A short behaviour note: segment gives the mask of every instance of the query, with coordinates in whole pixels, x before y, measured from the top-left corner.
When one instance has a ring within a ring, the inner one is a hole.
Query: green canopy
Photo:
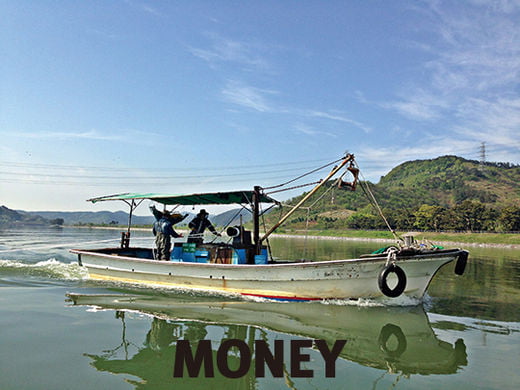
[[[220,192],[212,193],[207,193],[184,195],[177,195],[150,193],[127,193],[111,195],[88,199],[87,201],[94,203],[102,201],[119,200],[127,201],[130,200],[138,200],[149,199],[165,205],[214,205],[237,204],[248,204],[252,203],[254,191],[247,191]],[[259,203],[278,203],[276,200],[264,194],[260,194]]]

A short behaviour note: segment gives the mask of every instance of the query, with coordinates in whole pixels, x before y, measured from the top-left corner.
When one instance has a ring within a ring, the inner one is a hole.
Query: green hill
[[[449,230],[520,230],[520,166],[507,163],[487,163],[482,165],[477,161],[472,161],[454,156],[444,156],[435,159],[410,161],[395,167],[376,184],[365,182],[361,183],[355,192],[337,188],[327,184],[308,201],[307,206],[313,205],[309,212],[302,210],[295,214],[289,221],[288,227],[303,228],[308,224],[312,227],[322,229],[347,228],[384,228],[385,224],[370,200],[368,193],[372,192],[393,228],[404,229]],[[287,203],[295,205],[304,195],[292,199]]]
[[[520,166],[514,166],[509,164],[489,163],[481,165],[476,161],[467,160],[454,156],[444,156],[430,160],[422,160],[406,162],[398,166],[381,179],[377,187],[383,192],[390,193],[391,197],[386,201],[389,207],[399,207],[399,200],[403,198],[413,202],[414,206],[425,204],[452,207],[465,200],[475,201],[498,208],[515,205],[520,205]]]

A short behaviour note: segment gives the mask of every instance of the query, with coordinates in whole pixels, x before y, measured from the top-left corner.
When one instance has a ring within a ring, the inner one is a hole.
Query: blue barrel
[[[182,261],[182,255],[183,251],[182,249],[182,245],[175,245],[172,252],[170,257],[172,261]]]
[[[259,255],[255,255],[255,264],[259,264],[258,265],[262,264],[266,264],[268,263],[267,258],[267,253],[263,253]]]
[[[195,253],[185,252],[184,252],[182,256],[182,261],[187,262],[196,262],[196,260]]]
[[[246,249],[235,249],[234,252],[235,252],[233,256],[233,264],[245,264],[247,263],[246,254]]]
[[[196,250],[195,253],[196,262],[201,263],[207,263],[208,261],[209,255],[209,251],[205,250]]]
[[[182,260],[185,262],[196,262],[196,258],[195,254],[196,248],[196,244],[194,243],[183,243],[182,248],[183,251],[182,256]]]

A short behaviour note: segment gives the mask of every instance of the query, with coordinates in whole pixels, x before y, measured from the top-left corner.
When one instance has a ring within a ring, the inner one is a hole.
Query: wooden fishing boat
[[[358,170],[354,165],[354,156],[347,153],[324,179],[274,225],[261,235],[260,229],[261,205],[278,205],[276,200],[266,194],[263,188],[256,186],[253,190],[182,195],[141,194],[129,193],[89,199],[93,202],[121,200],[130,205],[130,216],[145,198],[165,205],[226,205],[237,204],[252,211],[253,229],[251,233],[242,226],[231,226],[226,230],[230,242],[192,243],[175,243],[170,261],[156,261],[153,248],[131,247],[130,242],[130,220],[127,232],[122,233],[121,247],[97,249],[75,249],[70,252],[77,254],[79,264],[87,268],[90,278],[95,279],[201,290],[255,297],[286,300],[358,299],[363,298],[377,299],[404,296],[415,299],[421,299],[434,275],[444,265],[456,261],[455,273],[463,274],[469,253],[461,249],[442,249],[417,244],[410,236],[382,253],[365,255],[355,259],[341,259],[329,261],[274,261],[268,253],[267,238],[321,187],[345,168],[354,175],[354,182],[344,183],[341,175],[338,182],[352,189],[356,188]]]

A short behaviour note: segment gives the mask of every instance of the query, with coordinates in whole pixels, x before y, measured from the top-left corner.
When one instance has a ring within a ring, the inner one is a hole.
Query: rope
[[[306,228],[305,233],[304,246],[303,250],[303,254],[302,259],[304,260],[306,257],[307,245],[308,235],[308,231],[310,212],[310,206],[307,210]]]
[[[318,197],[315,202],[314,202],[308,207],[309,209],[313,207],[314,207],[314,205],[324,197],[327,193],[333,189],[336,183],[334,181],[327,190],[325,190],[323,194]]]
[[[284,183],[269,187],[262,188],[265,190],[273,189],[276,188],[283,187],[302,178],[318,171],[336,163],[343,160],[343,157],[339,159],[334,161],[326,164],[320,167],[303,174],[299,176]]]
[[[272,252],[269,240],[268,238],[266,239],[267,249],[269,253],[269,258],[272,259],[273,259]],[[261,214],[262,219],[262,223],[264,227],[264,232],[268,230],[267,229],[265,219],[265,212]]]
[[[228,228],[237,216],[239,216],[243,209],[246,210],[247,210],[243,205],[242,208],[238,209],[237,214],[236,212],[233,216],[222,229],[220,232],[221,236],[219,237],[222,237],[223,232]],[[215,236],[211,241],[210,243],[214,243],[219,236]],[[231,239],[227,241],[229,242],[228,243],[232,240]]]
[[[386,267],[391,263],[395,264],[396,259],[396,255],[398,251],[396,248],[390,248],[388,251],[387,260],[385,266]]]
[[[265,194],[268,195],[275,193],[292,190],[295,189],[300,188],[311,185],[319,184],[321,181],[322,180],[317,180],[319,181],[304,184],[287,188],[274,191],[272,191]]]
[[[306,224],[305,235],[303,253],[303,259],[305,259],[306,253],[308,234],[308,230],[310,215],[310,210],[332,189],[336,186],[336,181],[334,181],[327,190],[324,191],[322,195],[321,195],[308,207],[307,208],[307,213]]]
[[[366,190],[364,184],[362,184],[363,182],[367,183],[367,182],[363,175],[360,169],[360,171],[359,171],[364,181],[360,181],[360,184],[363,191],[367,197],[369,201],[376,209],[376,210],[385,223],[390,232],[391,232],[396,240],[401,240],[402,242],[402,238],[398,236],[394,229],[392,229],[388,221],[384,215],[381,208],[378,203],[375,197],[370,189],[370,185],[366,184]],[[356,162],[357,169],[358,168],[359,170],[359,167]]]

